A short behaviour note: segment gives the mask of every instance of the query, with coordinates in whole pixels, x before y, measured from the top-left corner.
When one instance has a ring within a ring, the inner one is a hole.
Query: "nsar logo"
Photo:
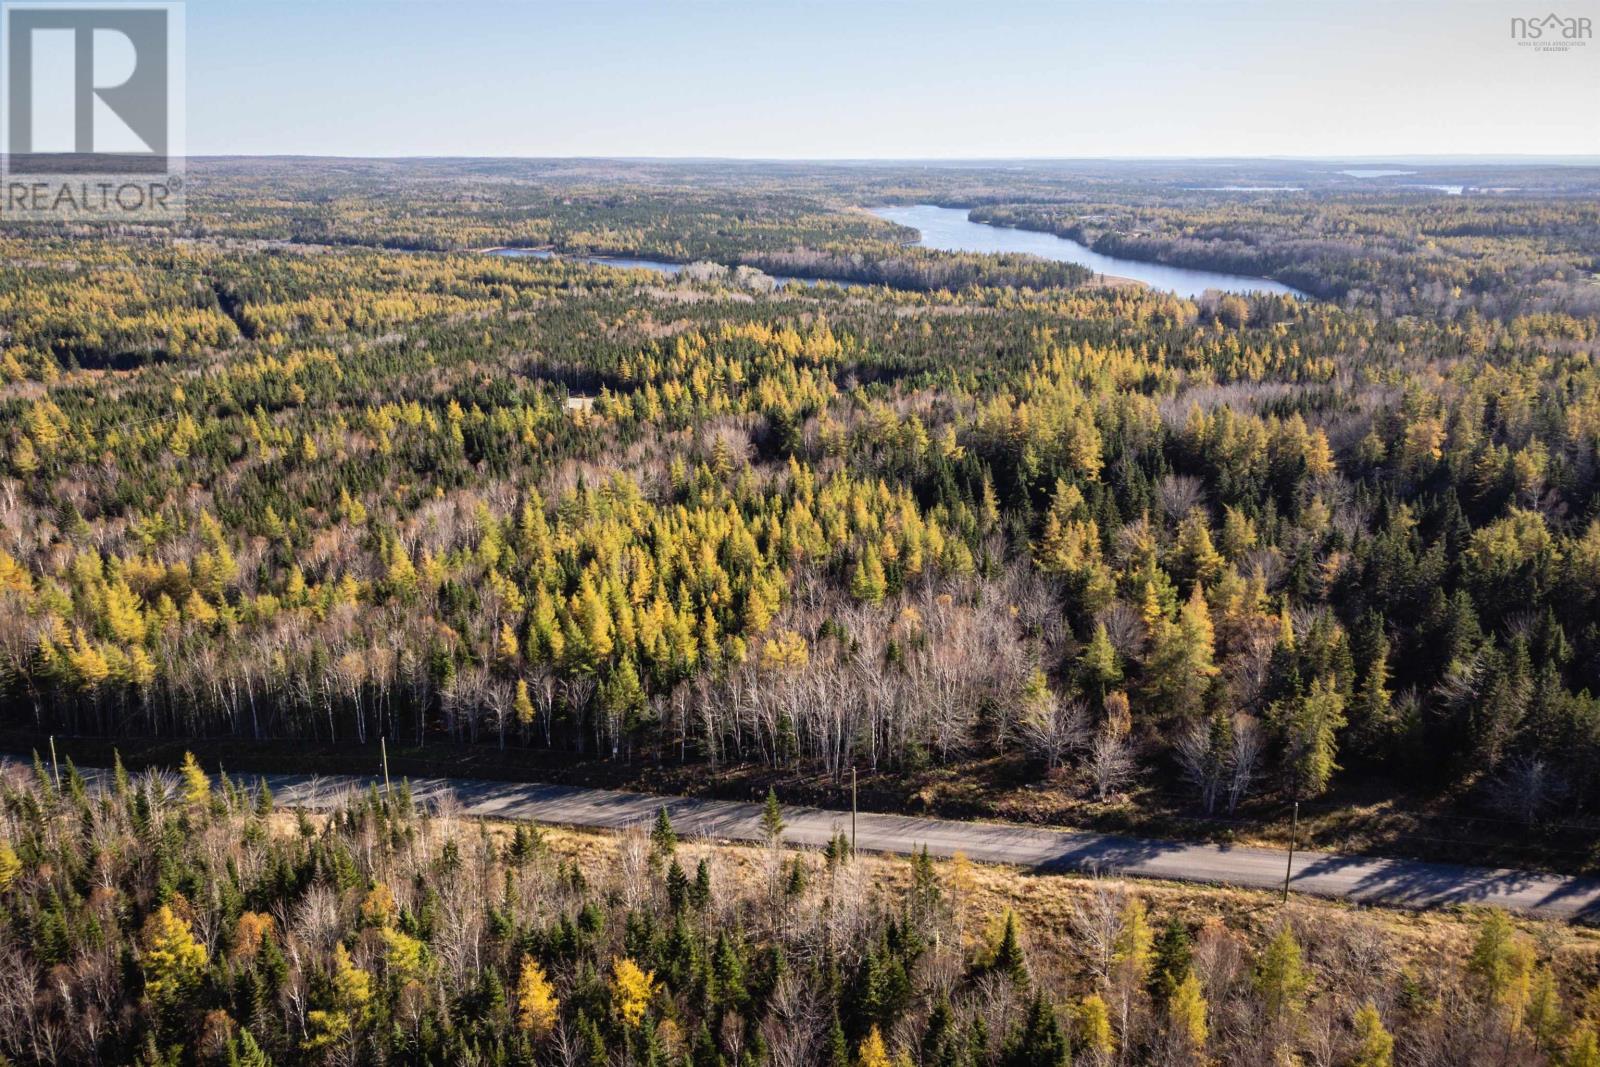
[[[1593,36],[1592,20],[1587,17],[1567,17],[1551,13],[1541,17],[1515,17],[1511,19],[1511,38],[1520,45],[1540,51],[1565,51],[1584,46]]]

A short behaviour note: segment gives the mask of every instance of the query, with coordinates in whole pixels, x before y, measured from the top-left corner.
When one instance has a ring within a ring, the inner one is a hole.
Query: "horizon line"
[[[280,152],[239,152],[191,153],[183,157],[190,160],[281,159],[319,159],[405,162],[418,161],[501,161],[546,162],[591,161],[661,163],[868,163],[872,164],[923,163],[1226,162],[1425,162],[1429,161],[1522,162],[1543,165],[1600,166],[1600,154],[1453,152],[1406,154],[1249,154],[1193,155],[1132,154],[1124,155],[952,156],[772,156],[584,154],[549,155],[480,154],[465,153],[353,154],[284,151]]]

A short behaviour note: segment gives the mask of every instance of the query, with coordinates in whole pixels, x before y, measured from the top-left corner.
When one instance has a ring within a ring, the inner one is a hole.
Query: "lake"
[[[1207,290],[1243,292],[1261,291],[1306,297],[1296,289],[1269,279],[1186,268],[1101,254],[1076,241],[1048,233],[1004,227],[970,221],[967,210],[930,205],[871,208],[878,217],[919,230],[918,246],[939,250],[984,253],[1025,253],[1049,260],[1081,264],[1100,274],[1134,279],[1184,297],[1195,297]]]

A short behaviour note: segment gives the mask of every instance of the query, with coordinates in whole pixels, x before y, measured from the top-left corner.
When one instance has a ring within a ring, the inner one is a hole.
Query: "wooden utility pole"
[[[1287,904],[1290,884],[1292,878],[1294,853],[1296,844],[1298,821],[1298,799],[1293,804],[1292,814],[1291,835],[1286,872],[1282,894],[1282,902]]]
[[[856,769],[853,765],[852,771],[851,816],[851,844],[852,854],[856,851],[857,775]]]
[[[59,792],[61,788],[61,779],[57,757],[56,747],[53,735],[50,735],[49,740],[52,767],[56,788]]]
[[[386,748],[386,737],[380,735],[380,746],[382,757],[382,766],[385,785],[385,796],[388,797],[391,792],[390,780]]]

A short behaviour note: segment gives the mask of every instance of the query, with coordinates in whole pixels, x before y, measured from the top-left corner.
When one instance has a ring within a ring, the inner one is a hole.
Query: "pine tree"
[[[1389,688],[1390,674],[1388,660],[1391,646],[1382,633],[1380,621],[1377,633],[1372,637],[1369,650],[1369,663],[1352,706],[1353,731],[1360,734],[1373,754],[1382,755],[1382,746],[1389,740],[1392,729],[1393,698]]]
[[[1116,1050],[1116,1043],[1111,1024],[1109,1008],[1102,996],[1096,992],[1084,995],[1079,1003],[1076,1014],[1076,1039],[1077,1047],[1088,1053],[1100,1062],[1106,1062]]]
[[[1392,1067],[1393,1059],[1394,1039],[1386,1029],[1375,1005],[1370,1000],[1356,1012],[1353,1021],[1356,1039],[1356,1048],[1349,1067]]]
[[[1255,982],[1269,1016],[1275,1021],[1281,1021],[1298,1015],[1302,1008],[1309,983],[1302,964],[1301,948],[1290,926],[1286,922],[1263,952],[1257,964]]]
[[[1199,979],[1190,968],[1185,971],[1182,979],[1178,981],[1167,1001],[1167,1013],[1174,1034],[1194,1053],[1203,1052],[1209,1033],[1207,1017],[1208,1008]]]
[[[1029,983],[1026,955],[1021,945],[1015,913],[1007,909],[1001,938],[995,949],[991,970],[1006,976],[1021,989]]]
[[[1152,622],[1152,648],[1146,667],[1146,683],[1152,697],[1180,718],[1193,718],[1203,711],[1205,697],[1218,670],[1214,662],[1214,632],[1202,585],[1196,582],[1175,623],[1157,611]]]
[[[921,1062],[936,1067],[944,1061],[954,1040],[954,1021],[948,997],[942,989],[930,1013],[921,1043]]]
[[[1080,663],[1085,685],[1102,706],[1108,692],[1122,680],[1123,672],[1119,657],[1111,642],[1104,622],[1097,622],[1090,640],[1085,647]]]
[[[0,893],[5,892],[18,878],[22,869],[22,864],[14,849],[8,842],[0,840]]]
[[[1594,1025],[1586,1022],[1576,1027],[1567,1042],[1566,1054],[1562,1062],[1564,1067],[1600,1067],[1600,1040],[1597,1036]]]
[[[674,857],[678,842],[678,837],[672,825],[666,806],[662,805],[658,809],[657,816],[651,832],[652,851],[657,862],[664,863]]]
[[[192,753],[186,751],[180,769],[180,773],[184,781],[184,791],[185,797],[190,806],[202,810],[209,806],[211,794],[211,784],[210,780]]]
[[[1515,930],[1507,916],[1502,912],[1495,910],[1490,912],[1480,929],[1467,963],[1467,971],[1485,1002],[1503,1009],[1513,1018],[1514,1025],[1520,1025],[1520,1016],[1529,999],[1534,958],[1533,949]]]
[[[802,857],[796,856],[789,866],[789,875],[784,888],[784,893],[787,898],[794,900],[802,896],[807,884],[806,867]]]
[[[850,1057],[847,1040],[836,1008],[833,1014],[827,1040],[827,1062],[830,1067],[850,1067]]]
[[[1120,926],[1113,945],[1113,961],[1136,985],[1142,985],[1147,981],[1152,961],[1153,936],[1148,921],[1146,908],[1142,900],[1135,896],[1130,896],[1123,907],[1120,917]]]
[[[1203,511],[1194,507],[1180,523],[1174,553],[1176,557],[1178,573],[1193,583],[1211,585],[1220,577],[1225,560],[1214,548],[1207,519]]]
[[[763,836],[769,846],[776,846],[780,841],[785,825],[774,788],[769,786],[769,790],[763,806],[761,825]]]
[[[1344,715],[1344,699],[1332,675],[1322,675],[1315,679],[1308,693],[1292,700],[1284,720],[1286,769],[1291,793],[1297,798],[1316,797],[1326,792],[1337,769],[1337,733],[1346,723]]]
[[[208,961],[208,950],[194,936],[188,923],[174,912],[170,906],[162,905],[146,920],[142,937],[144,953],[142,963],[146,976],[145,991],[150,1000],[159,1005],[168,1005],[183,996],[198,983]]]
[[[1181,920],[1171,915],[1154,944],[1153,965],[1149,981],[1150,993],[1153,999],[1159,1003],[1164,1003],[1170,998],[1185,975],[1189,972],[1191,960],[1191,945],[1188,930]]]
[[[515,717],[519,725],[525,728],[533,724],[535,717],[535,710],[526,680],[519,679],[516,686],[514,704]]]
[[[248,1029],[241,1029],[236,1039],[230,1043],[228,1063],[229,1067],[272,1067],[272,1062]]]
[[[1002,1067],[1064,1067],[1068,1063],[1069,1047],[1053,1006],[1047,1001],[1042,991],[1035,991],[1020,1029],[1007,1044],[1001,1058]]]
[[[855,569],[851,584],[851,593],[857,599],[869,604],[880,604],[887,593],[887,581],[881,558],[876,547],[869,545],[863,553]]]
[[[696,875],[690,891],[690,903],[697,910],[703,911],[709,904],[711,892],[711,881],[709,864],[703,857],[697,864]]]
[[[874,1024],[859,1046],[856,1058],[856,1067],[893,1067],[878,1026]]]
[[[743,954],[738,939],[723,931],[718,934],[711,956],[712,972],[720,998],[728,1005],[735,1008],[742,1008],[748,1000]]]

